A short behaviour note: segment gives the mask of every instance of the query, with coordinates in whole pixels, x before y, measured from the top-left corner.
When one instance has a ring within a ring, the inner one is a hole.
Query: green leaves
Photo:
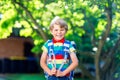
[[[15,10],[9,9],[10,10],[6,11],[3,13],[2,14],[3,17],[2,18],[0,21],[0,38],[7,38],[12,32],[12,27],[14,26],[14,22],[16,18],[17,14],[16,16],[16,12],[13,11]]]

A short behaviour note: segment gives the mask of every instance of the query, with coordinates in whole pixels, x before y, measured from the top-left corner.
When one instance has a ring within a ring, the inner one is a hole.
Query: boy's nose
[[[58,33],[61,33],[61,31],[58,31]]]

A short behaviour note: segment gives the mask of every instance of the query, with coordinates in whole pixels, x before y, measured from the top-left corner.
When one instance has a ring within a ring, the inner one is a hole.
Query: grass
[[[38,74],[8,74],[7,73],[6,78],[5,80],[46,80],[44,77],[44,75]],[[1,79],[0,78],[0,80],[1,80]]]
[[[46,80],[43,74],[5,74],[4,77],[4,79],[3,78],[2,76],[0,79],[1,80],[42,80]],[[83,80],[79,78],[75,78],[77,79],[73,79],[76,80]]]

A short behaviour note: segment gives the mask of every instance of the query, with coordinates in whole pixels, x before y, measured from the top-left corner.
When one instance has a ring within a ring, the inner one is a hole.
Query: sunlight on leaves
[[[12,32],[12,30],[10,27],[7,31],[7,29],[0,29],[0,39],[7,38],[9,35],[10,37],[10,33]]]
[[[105,29],[105,25],[107,24],[104,20],[100,20],[96,29],[95,28],[96,34],[95,34],[97,37],[101,35],[101,34]]]
[[[34,43],[35,45],[43,43],[43,40],[35,40]]]
[[[22,26],[23,24],[25,28],[30,28],[30,24],[25,21],[22,21],[21,19],[20,23]]]
[[[41,9],[40,8],[44,7],[44,5],[45,4],[41,3],[42,2],[37,0],[35,1],[34,2],[35,5],[33,6],[37,9]]]
[[[46,5],[46,7],[49,11],[54,13],[56,15],[62,14],[63,12],[63,7],[60,7],[60,5],[56,3],[52,3],[48,5]]]
[[[21,26],[21,25],[17,20],[14,25],[14,27],[20,28]]]
[[[67,36],[73,33],[73,31],[69,29],[67,32],[66,36]]]
[[[120,18],[120,13],[115,12],[117,13],[114,15],[112,27],[113,28],[117,27],[115,26],[120,27],[120,21],[119,16]]]
[[[90,8],[93,13],[98,11],[98,6],[96,5]]]
[[[31,28],[26,28],[20,31],[20,35],[23,36],[27,37],[31,36],[31,35],[33,31]]]

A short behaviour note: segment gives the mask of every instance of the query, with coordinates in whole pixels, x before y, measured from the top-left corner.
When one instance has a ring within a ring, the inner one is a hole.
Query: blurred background
[[[77,56],[79,60],[79,65],[75,70],[75,80],[120,80],[120,62],[119,64],[120,58],[120,53],[119,55],[120,49],[120,1],[114,0],[0,0],[0,80],[41,80],[39,79],[45,80],[43,71],[40,66],[39,61],[42,52],[41,47],[44,43],[47,40],[52,38],[52,37],[49,30],[49,26],[51,21],[54,17],[58,16],[64,19],[67,23],[69,27],[69,29],[65,37],[70,40],[75,42],[76,44]]]

